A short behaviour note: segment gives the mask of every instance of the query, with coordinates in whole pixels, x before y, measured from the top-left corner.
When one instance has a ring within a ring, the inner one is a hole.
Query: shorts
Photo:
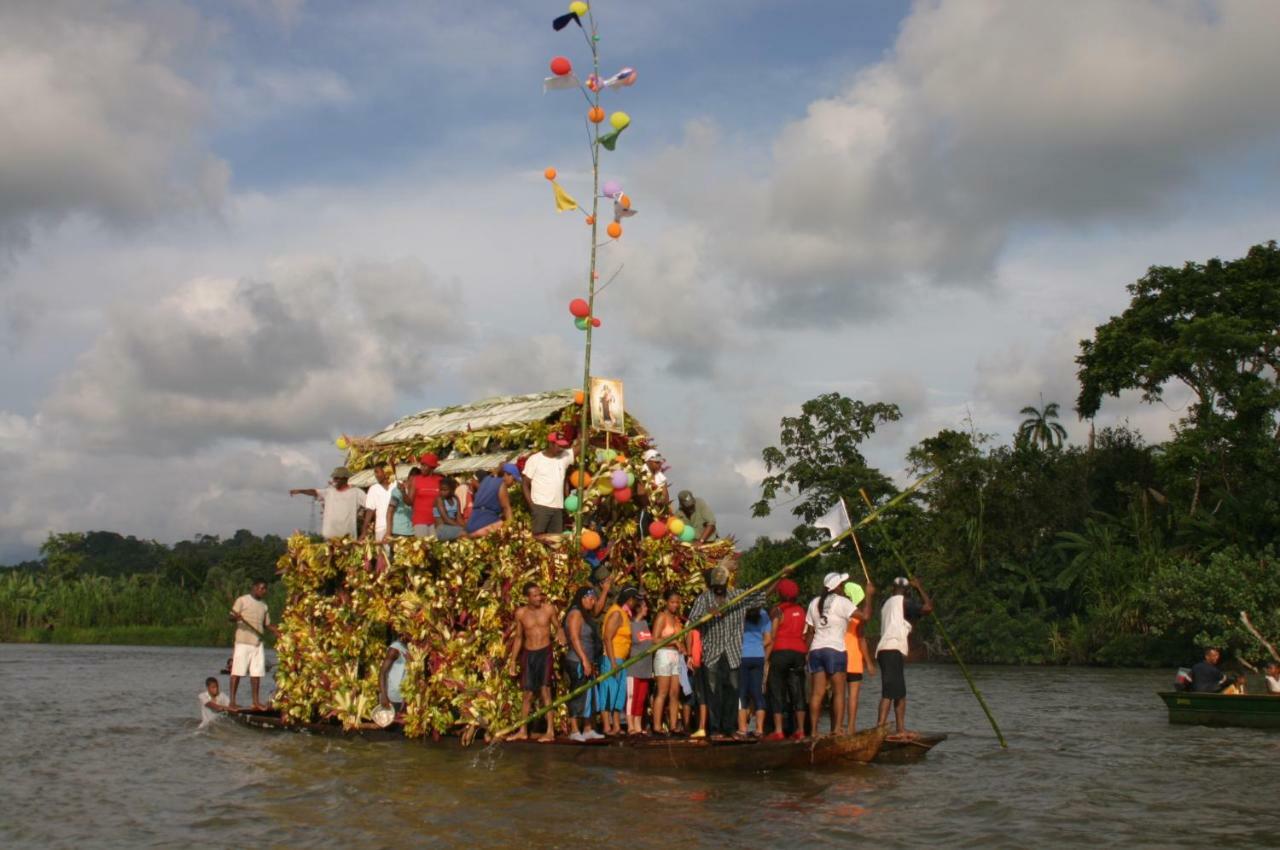
[[[545,534],[561,534],[564,530],[564,510],[560,507],[552,507],[533,504],[531,508],[532,524],[532,531],[534,535]]]
[[[262,677],[265,672],[265,650],[261,643],[255,645],[244,643],[235,643],[231,672],[232,676],[241,677],[246,675],[256,678]]]
[[[520,655],[521,687],[522,691],[535,692],[551,686],[551,646],[535,650],[522,650]]]
[[[878,653],[876,657],[880,667],[880,673],[882,685],[882,699],[898,700],[906,698],[905,669],[905,659],[902,653],[896,650],[885,650]]]
[[[809,671],[813,673],[824,673],[829,676],[846,673],[847,667],[847,652],[828,648],[812,649],[809,654]]]
[[[846,678],[846,682],[861,682],[863,679],[863,673],[859,672],[848,672]]]
[[[431,538],[436,536],[436,526],[432,524],[415,524],[413,527],[413,536],[420,538]]]
[[[655,653],[654,668],[655,677],[679,676],[680,655],[677,650],[665,647]]]
[[[626,684],[627,673],[625,669],[606,679],[596,686],[596,702],[600,711],[608,711],[621,712],[625,710],[627,693]],[[616,665],[607,655],[601,662],[601,674],[613,671]]]
[[[751,705],[757,711],[764,711],[766,707],[764,697],[764,667],[765,661],[763,657],[749,658],[743,657],[739,670],[739,685],[738,690],[739,708],[745,710]]]
[[[774,711],[781,714],[794,711],[807,711],[805,695],[805,653],[793,650],[774,650],[770,657],[768,688]]]

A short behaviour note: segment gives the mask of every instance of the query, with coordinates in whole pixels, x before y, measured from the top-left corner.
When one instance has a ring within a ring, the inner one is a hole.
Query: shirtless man
[[[557,642],[563,647],[566,643],[565,635],[554,607],[546,602],[541,588],[533,581],[523,586],[527,603],[515,612],[515,632],[510,663],[510,674],[520,673],[523,704],[523,716],[528,716],[531,711],[535,690],[544,706],[552,703],[551,674],[553,662],[551,644],[553,629]],[[546,731],[538,740],[545,742],[553,741],[555,736],[554,721],[548,713]],[[519,731],[511,736],[512,741],[528,739],[528,726],[522,726]]]

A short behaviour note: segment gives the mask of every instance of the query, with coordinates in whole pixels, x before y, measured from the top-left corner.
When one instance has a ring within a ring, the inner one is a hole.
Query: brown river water
[[[977,667],[975,674],[1011,745],[1002,752],[956,667],[917,664],[908,668],[910,727],[952,735],[925,760],[913,766],[870,766],[823,772],[671,774],[572,765],[508,753],[439,751],[409,743],[370,743],[261,732],[220,721],[200,729],[196,695],[228,653],[212,649],[0,645],[0,847],[157,847],[601,847],[635,848],[897,846],[1280,846],[1280,732],[1171,726],[1155,692],[1171,679],[1171,671]],[[861,711],[871,712],[874,694],[863,693]]]

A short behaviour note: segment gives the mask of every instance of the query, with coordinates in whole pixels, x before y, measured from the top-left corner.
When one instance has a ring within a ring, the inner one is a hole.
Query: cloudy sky
[[[280,0],[101,0],[7,0],[0,12],[0,230],[0,472],[0,563],[30,556],[49,530],[114,529],[169,542],[201,533],[286,532],[309,523],[309,504],[286,489],[323,483],[337,433],[369,433],[405,413],[494,394],[572,386],[580,377],[580,339],[564,307],[584,287],[588,238],[580,219],[555,213],[542,170],[552,164],[579,199],[591,193],[580,96],[540,91],[550,56],[587,60],[581,35],[548,26],[565,3]],[[1252,244],[1279,236],[1280,128],[1280,5],[1269,0],[824,2],[597,0],[605,67],[635,66],[639,83],[608,98],[634,119],[603,171],[624,184],[640,213],[602,254],[604,275],[623,270],[601,299],[594,372],[626,380],[628,407],[661,439],[677,486],[704,494],[739,538],[790,530],[789,515],[751,521],[763,447],[776,439],[778,419],[824,391],[901,404],[905,417],[870,444],[873,460],[900,476],[906,447],[946,426],[1010,435],[1025,404],[1073,403],[1076,342],[1126,303],[1124,288],[1150,265],[1241,254]],[[1126,397],[1106,404],[1099,424],[1127,419],[1156,441],[1179,412],[1179,395],[1152,409]],[[1067,428],[1079,440],[1088,430],[1068,413]]]

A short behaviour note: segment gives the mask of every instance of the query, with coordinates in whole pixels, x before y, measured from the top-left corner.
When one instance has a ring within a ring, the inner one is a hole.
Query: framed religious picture
[[[592,377],[590,385],[590,397],[592,426],[596,429],[621,434],[625,434],[624,415],[624,393],[622,381],[611,379]]]

